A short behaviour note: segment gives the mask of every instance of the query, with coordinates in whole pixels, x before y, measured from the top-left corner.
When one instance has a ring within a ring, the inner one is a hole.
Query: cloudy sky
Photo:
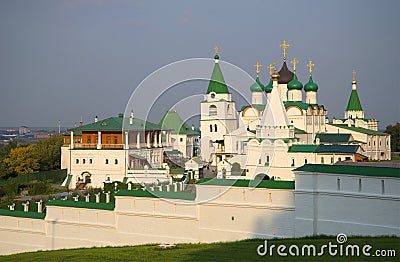
[[[351,89],[351,70],[357,70],[358,92],[367,117],[378,118],[382,130],[387,125],[399,121],[399,52],[396,48],[400,40],[398,11],[400,7],[400,1],[351,1],[347,0],[323,1],[154,1],[103,0],[37,1],[1,0],[0,8],[0,126],[56,126],[59,119],[63,126],[73,126],[82,116],[85,123],[92,121],[95,115],[103,118],[123,112],[132,93],[142,80],[159,68],[179,60],[193,58],[212,58],[215,44],[219,45],[221,59],[237,66],[254,76],[254,64],[257,60],[264,65],[260,77],[263,83],[267,82],[268,73],[265,66],[274,61],[278,62],[278,68],[282,63],[282,51],[278,45],[285,39],[289,42],[288,61],[295,57],[300,61],[297,67],[298,77],[303,83],[307,82],[308,74],[306,64],[311,58],[315,65],[313,79],[319,86],[318,101],[328,109],[329,117],[342,117]],[[206,92],[207,82],[193,84],[199,94]],[[249,98],[249,86],[237,86],[238,91]],[[200,106],[193,105],[188,109],[178,107],[179,111],[199,111]],[[240,99],[236,99],[240,110]]]

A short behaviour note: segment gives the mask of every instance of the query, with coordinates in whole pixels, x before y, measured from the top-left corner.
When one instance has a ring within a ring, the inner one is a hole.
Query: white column
[[[71,131],[70,136],[70,141],[71,139],[70,144],[70,149],[74,149],[74,142],[73,131]]]
[[[162,132],[160,131],[158,136],[159,140],[159,147],[160,147],[164,146],[162,144]]]
[[[137,136],[137,140],[136,138],[137,142],[136,140],[137,144],[136,147],[139,148],[140,148],[140,131],[138,131]]]
[[[128,136],[128,132],[125,132],[125,149],[129,149],[129,143]]]
[[[147,135],[147,139],[146,144],[147,148],[148,148],[152,147],[150,145],[150,132],[148,132]]]
[[[168,130],[167,133],[167,146],[171,146],[171,134]]]
[[[101,135],[101,131],[98,131],[98,138],[97,145],[97,149],[101,149],[102,147]]]
[[[157,140],[157,134],[155,131],[154,136],[154,142],[153,146],[156,147],[158,147]]]
[[[42,209],[43,203],[42,205],[43,201],[40,199],[37,203],[38,207],[38,211],[37,209],[38,213],[42,213],[43,210]]]

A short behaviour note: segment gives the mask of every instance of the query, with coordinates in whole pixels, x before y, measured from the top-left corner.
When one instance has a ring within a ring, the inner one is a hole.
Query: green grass
[[[159,249],[154,245],[150,245],[119,247],[114,247],[82,249],[76,249],[52,251],[44,251],[6,256],[0,256],[0,261],[37,261],[41,260],[54,261],[265,261],[269,260],[280,261],[346,261],[352,260],[353,261],[398,261],[400,254],[400,238],[392,237],[348,237],[346,244],[357,244],[361,247],[367,244],[372,245],[371,255],[376,249],[396,250],[396,257],[367,257],[363,256],[357,257],[351,257],[341,256],[331,257],[327,253],[322,257],[279,257],[275,251],[274,256],[258,256],[256,250],[259,245],[264,243],[264,240],[259,239],[255,239],[233,242],[206,244],[178,244],[175,249],[163,250]],[[320,236],[319,237],[295,239],[276,239],[268,241],[268,246],[284,244],[288,247],[293,244],[300,246],[307,244],[314,244],[317,248],[330,242],[337,244],[335,236]]]

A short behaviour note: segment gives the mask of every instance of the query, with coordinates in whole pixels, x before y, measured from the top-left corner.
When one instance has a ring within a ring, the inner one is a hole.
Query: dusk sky
[[[218,44],[221,59],[241,68],[254,77],[254,65],[257,60],[263,65],[259,78],[265,84],[269,79],[267,65],[275,60],[279,69],[282,64],[282,50],[279,46],[285,38],[289,44],[288,59],[298,58],[297,74],[303,85],[308,81],[307,63],[311,59],[315,65],[313,79],[319,85],[318,103],[323,104],[328,111],[329,118],[342,118],[351,92],[352,69],[357,70],[357,88],[366,117],[379,119],[379,129],[400,121],[399,90],[399,52],[396,48],[400,41],[400,19],[398,15],[400,8],[400,1],[351,1],[347,0],[325,1],[172,1],[84,0],[60,1],[0,0],[0,126],[56,126],[59,119],[63,126],[71,127],[83,117],[84,123],[92,122],[96,114],[100,119],[123,113],[130,97],[136,86],[151,73],[161,67],[179,60],[193,58],[213,58],[214,46]],[[237,89],[250,98],[249,86],[241,86]],[[208,82],[204,82],[198,94],[206,92]],[[200,105],[192,105],[191,110],[200,111]],[[237,104],[238,110],[243,104]]]

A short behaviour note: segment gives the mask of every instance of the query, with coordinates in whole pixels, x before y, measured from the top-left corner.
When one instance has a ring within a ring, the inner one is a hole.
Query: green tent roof
[[[168,111],[163,117],[160,121],[159,125],[164,129],[171,129],[173,134],[192,135],[198,135],[200,134],[199,130],[195,129],[194,130],[185,123],[183,121],[180,117],[179,114],[175,111]]]
[[[130,118],[124,117],[121,113],[120,116],[107,118],[103,120],[78,127],[70,129],[68,131],[106,131],[139,130],[162,130],[161,126],[153,123],[142,120],[138,118],[134,118],[132,124],[130,124]]]
[[[353,89],[350,96],[346,110],[347,111],[362,111],[362,109],[359,97],[356,89]]]
[[[212,93],[210,92],[221,93],[229,93],[228,89],[226,84],[221,70],[218,62],[217,61],[219,60],[216,60],[209,85],[207,90],[207,94]]]

